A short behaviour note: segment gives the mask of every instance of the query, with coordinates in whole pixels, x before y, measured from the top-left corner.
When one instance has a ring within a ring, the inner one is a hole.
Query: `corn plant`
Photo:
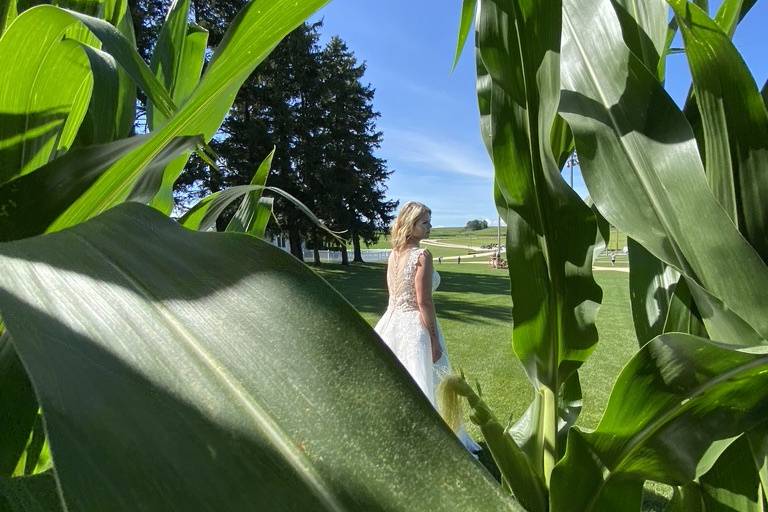
[[[577,0],[550,1],[482,0],[464,2],[462,27],[467,31],[475,5],[479,104],[484,138],[494,164],[497,207],[507,221],[514,324],[513,345],[539,395],[518,423],[503,427],[463,379],[455,379],[453,389],[467,398],[508,487],[529,510],[639,510],[643,483],[648,479],[676,486],[672,510],[757,510],[764,505],[765,449],[763,419],[768,403],[763,392],[767,339],[766,196],[768,192],[768,117],[759,89],[729,38],[755,2],[724,2],[713,20],[698,6],[680,1]],[[588,272],[596,230],[588,210],[560,179],[563,151],[569,151],[562,118],[573,135],[589,193],[600,215],[630,235],[632,303],[640,350],[620,374],[598,427],[590,432],[570,425],[580,393],[568,390],[568,381],[596,341],[586,334],[597,296],[584,293],[593,284]],[[662,89],[666,56],[677,27],[681,30],[694,84],[683,113]],[[567,429],[567,443],[556,435],[559,428]],[[675,17],[666,23],[670,6]]]

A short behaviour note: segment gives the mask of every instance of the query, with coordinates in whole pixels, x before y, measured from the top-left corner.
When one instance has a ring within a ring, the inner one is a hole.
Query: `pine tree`
[[[372,244],[391,221],[396,202],[386,201],[384,183],[390,174],[385,161],[376,157],[382,135],[374,125],[380,114],[373,109],[373,87],[361,84],[366,65],[358,64],[354,55],[340,38],[334,37],[323,50],[318,46],[320,22],[313,25],[303,24],[285,38],[244,84],[219,132],[210,144],[220,157],[220,169],[211,169],[194,154],[176,186],[177,200],[188,206],[209,193],[249,182],[260,161],[276,146],[276,151],[268,184],[283,189],[300,200],[328,225],[338,230],[346,230],[353,241],[355,261],[362,261],[360,242]],[[319,264],[319,248],[336,246],[342,251],[343,263],[349,263],[346,248],[320,230],[290,203],[278,198],[274,209],[279,226],[270,226],[270,231],[287,231],[292,254],[303,260],[302,241],[314,248],[315,262]],[[131,0],[140,52],[148,61],[171,0]],[[229,22],[245,4],[245,0],[218,0],[209,2],[191,1],[197,22],[209,31],[209,44],[214,47],[219,43]],[[220,220],[220,228],[229,220],[225,213]]]
[[[348,230],[353,242],[355,261],[361,262],[360,237],[367,243],[375,243],[380,232],[392,221],[392,213],[398,203],[386,201],[384,197],[386,190],[384,183],[392,171],[387,170],[385,161],[373,155],[380,146],[382,134],[376,130],[375,121],[381,115],[373,109],[374,89],[369,85],[363,85],[362,81],[366,68],[365,64],[358,64],[354,54],[340,38],[334,36],[324,49],[321,58],[324,88],[325,127],[323,131],[326,141],[324,145],[326,169],[325,183],[333,191],[328,195],[333,199],[326,207],[326,215],[336,228]],[[342,264],[348,264],[347,247],[341,244]]]

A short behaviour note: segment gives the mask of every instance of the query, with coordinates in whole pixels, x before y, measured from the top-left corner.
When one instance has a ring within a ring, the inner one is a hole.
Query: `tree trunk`
[[[353,246],[353,255],[354,253],[353,262],[364,263],[362,256],[359,235],[355,232],[353,232],[352,238]]]
[[[347,250],[346,244],[340,244],[340,248],[342,260],[341,264],[344,265],[349,265],[348,251]]]
[[[301,261],[304,262],[303,255],[303,251],[301,245],[301,235],[298,228],[297,224],[289,222],[289,239],[291,254]]]
[[[313,249],[314,265],[318,266],[322,265],[321,264],[319,249],[319,238],[316,230],[313,230]]]

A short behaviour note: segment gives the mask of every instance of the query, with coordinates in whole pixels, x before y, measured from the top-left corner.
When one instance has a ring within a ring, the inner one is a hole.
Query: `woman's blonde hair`
[[[408,240],[412,235],[416,223],[423,215],[427,214],[431,215],[431,210],[423,204],[418,202],[411,201],[403,205],[391,229],[391,242],[393,249],[400,250],[404,248]]]

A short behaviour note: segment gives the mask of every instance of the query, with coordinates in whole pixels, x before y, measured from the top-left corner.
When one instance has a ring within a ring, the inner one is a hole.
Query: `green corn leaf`
[[[174,102],[178,105],[182,104],[198,84],[204,61],[208,38],[208,31],[196,25],[190,25],[188,21],[190,0],[178,0],[173,2],[160,34],[152,56],[151,67],[152,71],[170,94]],[[154,108],[154,104],[151,100],[147,107],[147,116],[150,130],[154,130],[166,123],[169,116]]]
[[[702,499],[706,512],[726,511],[755,512],[762,512],[762,497],[760,491],[760,481],[756,468],[752,463],[750,446],[746,436],[742,435],[725,450],[711,469],[698,480]]]
[[[702,318],[709,337],[722,342],[736,345],[749,346],[767,343],[765,339],[748,323],[705,289],[689,278],[684,277],[687,287],[696,306],[696,310]]]
[[[198,83],[203,65],[207,46],[208,33],[200,27],[192,24],[185,34],[184,45],[179,49],[182,53],[178,60],[178,68],[171,84],[166,85],[172,93],[174,101],[180,104],[184,102]],[[169,215],[173,208],[173,188],[176,181],[185,167],[190,155],[185,154],[170,164],[165,172],[162,184],[151,204],[155,208]],[[148,114],[152,128],[157,127],[167,122],[167,117],[151,108]],[[210,165],[212,159],[206,159],[204,151],[197,152]]]
[[[706,328],[690,291],[686,278],[681,276],[675,286],[669,298],[669,303],[666,318],[663,325],[663,333],[680,332],[690,334],[704,338],[709,338]]]
[[[679,273],[652,255],[631,238],[628,238],[629,259],[630,273],[629,279],[631,311],[636,334],[639,345],[643,345],[663,332],[675,288],[680,277]]]
[[[342,232],[336,232],[329,229],[311,210],[295,197],[279,188],[256,185],[243,185],[229,188],[209,195],[199,201],[178,220],[180,224],[189,229],[201,231],[210,231],[216,229],[216,223],[219,217],[231,204],[253,192],[268,190],[280,195],[289,201],[310,220],[329,234],[340,241],[345,242],[339,236]]]
[[[88,58],[93,75],[95,86],[91,98],[87,114],[84,119],[77,136],[77,146],[89,146],[111,142],[120,138],[121,122],[119,118],[122,113],[122,107],[125,100],[120,94],[121,88],[120,69],[117,63],[111,55],[89,46],[83,46],[82,48]]]
[[[120,66],[111,55],[85,45],[84,49],[88,52],[94,77],[95,86],[88,112],[81,127],[76,144],[82,146],[105,143],[130,136],[134,124],[136,109],[136,91],[137,85],[121,64]],[[129,11],[125,0],[115,2],[107,1],[100,10],[102,18],[116,27],[131,47],[135,47],[135,37]],[[150,89],[145,83],[138,83],[143,88]],[[148,96],[153,97],[152,89]]]
[[[768,334],[768,318],[765,314],[768,269],[757,253],[740,234],[709,190],[690,126],[651,72],[627,49],[620,35],[620,24],[609,1],[589,0],[577,4],[572,0],[565,0],[561,112],[573,129],[584,176],[593,201],[609,221],[641,244],[655,256],[695,281],[751,326],[765,340]],[[724,271],[723,262],[728,262],[728,272]]]
[[[468,36],[472,27],[472,22],[477,6],[477,0],[462,0],[462,9],[459,29],[457,39],[457,43],[452,68],[454,70],[459,61]]]
[[[17,0],[2,0],[0,3],[0,37],[2,36],[6,29],[8,27],[18,14],[17,9]]]
[[[562,154],[553,154],[552,129],[557,129],[557,107],[559,100],[559,59],[561,10],[559,1],[519,2],[501,2],[483,0],[477,24],[478,72],[478,94],[483,135],[495,168],[495,196],[497,208],[507,225],[507,248],[514,319],[513,346],[542,400],[530,434],[538,452],[533,464],[547,482],[558,453],[557,436],[558,396],[563,385],[590,354],[597,340],[594,319],[602,294],[592,275],[592,256],[598,225],[592,211],[561,177],[558,161]]]
[[[226,231],[235,232],[243,232],[250,233],[263,238],[267,222],[272,211],[271,206],[261,202],[261,194],[264,189],[257,189],[250,192],[244,197],[238,209],[226,227]],[[272,150],[259,166],[250,184],[260,186],[266,186],[266,182],[270,172],[276,148],[274,146]]]
[[[232,104],[239,88],[255,68],[279,42],[284,36],[324,4],[328,0],[310,0],[298,3],[292,0],[252,0],[241,11],[232,23],[200,82],[191,95],[163,127],[150,134],[150,138],[141,146],[123,158],[71,207],[66,225],[58,223],[52,228],[59,229],[87,219],[127,199],[140,191],[132,191],[138,177],[164,146],[178,136],[202,134],[206,141],[214,135]],[[161,180],[156,183],[155,195],[162,184]],[[142,196],[148,191],[141,190]]]
[[[646,66],[652,72],[657,72],[661,57],[667,49],[666,42],[669,35],[668,14],[668,7],[665,0],[613,0],[613,5],[622,28],[622,33],[625,43],[629,48]]]
[[[764,84],[761,90],[761,95],[763,99],[763,101],[766,106],[767,109],[768,107],[768,79]]]
[[[574,142],[572,133],[569,127],[563,118],[558,115],[554,121],[551,133],[551,141],[553,156],[554,154],[559,169],[562,169],[569,157],[573,154],[574,148]]]
[[[3,434],[0,438],[0,477],[8,477],[12,475],[24,451],[37,414],[38,406],[33,389],[22,364],[17,355],[7,331],[0,335],[0,394],[0,424]]]
[[[498,421],[489,407],[469,385],[463,376],[452,375],[445,378],[440,386],[464,398],[470,406],[470,420],[479,427],[501,475],[504,484],[509,487],[522,506],[529,512],[545,512],[547,508],[547,492],[542,475],[533,468],[527,455],[518,445],[515,440]]]
[[[684,486],[675,487],[672,499],[664,512],[706,512],[700,487],[695,482]]]
[[[60,500],[54,475],[50,473],[26,477],[9,479],[0,477],[0,510],[7,512],[65,512]]]
[[[66,226],[78,222],[71,217],[71,205],[101,179],[117,161],[145,142],[145,136],[131,138],[104,145],[74,149],[36,171],[6,183],[0,186],[0,209],[3,213],[0,217],[0,241],[10,241],[37,235],[51,230],[54,224]],[[180,138],[167,146],[145,170],[143,179],[152,190],[161,177],[163,170],[169,161],[195,145],[200,139]]]
[[[72,26],[69,16],[50,6],[33,8],[21,14],[3,35],[0,42],[0,183],[32,171],[48,162],[57,152],[66,150],[72,143],[88,107],[93,81],[88,61],[76,40],[88,40],[87,31]],[[42,7],[57,11],[43,19],[38,13]]]
[[[730,38],[732,38],[738,24],[746,15],[756,3],[758,0],[724,0],[720,6],[714,20]]]
[[[603,417],[594,433],[585,433],[574,427],[569,435],[567,453],[553,474],[551,492],[553,511],[580,511],[605,510],[595,506],[602,501],[601,493],[616,483],[652,480],[675,485],[683,485],[708,472],[735,436],[763,422],[768,409],[768,347],[739,348],[680,333],[671,333],[659,336],[644,346],[622,371],[613,389]]]
[[[666,75],[666,59],[668,55],[672,54],[671,46],[678,29],[676,17],[672,17],[668,24],[664,47],[664,52],[661,57],[657,69],[657,76],[660,82],[664,83]]]
[[[758,476],[760,483],[761,491],[765,500],[766,495],[766,489],[768,489],[768,431],[765,425],[761,425],[745,434],[748,440],[753,461],[758,472]]]
[[[322,279],[285,252],[253,237],[231,233],[199,233],[184,229],[152,208],[129,202],[74,228],[53,234],[0,245],[0,308],[40,398],[63,499],[69,510],[136,511],[138,502],[146,510],[272,510],[358,510],[447,511],[519,510],[457,440],[396,359],[354,309]]]
[[[768,204],[760,198],[768,197],[768,114],[752,75],[728,36],[703,11],[681,0],[670,0],[680,25],[693,80],[693,84],[703,129],[707,180],[716,198],[764,261],[768,261]]]
[[[261,197],[257,206],[255,217],[247,233],[260,238],[266,238],[266,232],[270,219],[275,218],[274,209],[274,198],[270,197]]]

